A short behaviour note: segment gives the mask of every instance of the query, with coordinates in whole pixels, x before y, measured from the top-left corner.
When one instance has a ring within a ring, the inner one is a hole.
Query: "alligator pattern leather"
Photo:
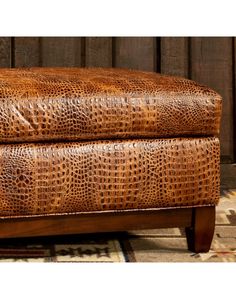
[[[0,143],[60,140],[74,141],[79,140],[95,140],[117,138],[130,138],[194,136],[213,136],[219,134],[221,106],[221,97],[214,91],[193,81],[181,78],[163,75],[156,73],[122,69],[88,68],[24,68],[20,69],[0,69]]]
[[[0,144],[0,217],[32,215],[42,215],[99,211],[158,208],[196,206],[217,204],[219,199],[219,141],[217,137],[208,137],[204,138],[178,138],[100,141],[49,143]]]

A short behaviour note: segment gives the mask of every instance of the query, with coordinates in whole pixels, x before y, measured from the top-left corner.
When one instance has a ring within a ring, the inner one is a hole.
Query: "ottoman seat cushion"
[[[122,69],[82,68],[30,68],[26,69],[0,69],[0,143],[60,140],[74,141],[79,140],[93,140],[117,138],[151,138],[185,136],[213,136],[219,133],[221,105],[221,97],[215,92],[190,80],[148,72],[134,71]]]

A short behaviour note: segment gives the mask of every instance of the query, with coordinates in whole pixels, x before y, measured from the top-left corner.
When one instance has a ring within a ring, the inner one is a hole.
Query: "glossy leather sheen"
[[[162,75],[150,72],[133,71],[124,69],[82,68],[31,68],[27,69],[0,69],[0,143],[60,140],[74,141],[79,140],[93,140],[117,138],[132,138],[190,136],[213,136],[219,133],[221,106],[221,97],[211,89],[186,79]]]
[[[5,144],[0,145],[0,217],[35,215],[42,215],[99,211],[137,209],[179,207],[209,205],[217,204],[219,199],[219,141],[217,137],[208,137],[204,138],[182,138],[123,140],[84,142]]]
[[[221,108],[221,97],[214,91],[189,80],[152,73],[119,69],[38,68],[28,69],[0,69],[0,217],[17,217],[37,215],[49,215],[73,213],[86,213],[100,211],[146,209],[155,209],[212,205],[217,204],[219,199],[219,142],[218,138]]]

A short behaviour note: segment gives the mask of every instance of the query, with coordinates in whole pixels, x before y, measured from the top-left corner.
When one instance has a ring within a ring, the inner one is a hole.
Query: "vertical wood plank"
[[[41,54],[42,66],[49,67],[70,67],[81,66],[81,38],[77,37],[42,37],[41,40]]]
[[[135,69],[150,71],[156,71],[157,67],[156,59],[157,51],[157,47],[156,38],[150,37],[119,37],[115,39],[115,52],[114,63],[116,67],[121,67]]]
[[[234,161],[232,162],[236,163],[236,38],[234,38],[233,45],[233,49],[234,53],[233,54],[233,68],[234,72],[233,77],[234,75],[233,86],[233,98],[234,104],[233,102],[234,110],[233,120],[234,140]],[[235,169],[235,174],[236,172],[236,167]],[[236,184],[236,179],[235,181],[235,186]]]
[[[39,38],[37,37],[16,37],[14,40],[14,57],[13,59],[15,68],[16,67],[28,67],[39,66],[40,64],[40,47]]]
[[[222,117],[220,138],[221,142],[221,159],[223,163],[233,163],[233,83],[233,72],[232,59],[233,55],[232,51],[233,47],[232,42],[233,42],[232,38],[226,37],[196,37],[191,39],[191,78],[203,84],[207,85],[220,93],[223,98],[223,113]]]
[[[86,52],[85,61],[85,66],[92,67],[111,67],[112,65],[112,38],[106,37],[87,37],[85,43],[85,54]]]
[[[161,73],[172,75],[185,77],[187,78],[189,74],[188,63],[189,65],[189,57],[188,53],[189,43],[188,44],[189,38],[185,37],[162,37],[161,40]]]
[[[0,37],[0,67],[11,67],[11,38],[9,37]]]

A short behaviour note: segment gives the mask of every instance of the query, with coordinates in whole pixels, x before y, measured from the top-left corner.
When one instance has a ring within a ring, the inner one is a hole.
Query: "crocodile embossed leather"
[[[0,142],[21,142],[55,140],[93,140],[117,138],[147,138],[190,136],[213,136],[219,133],[221,105],[221,97],[213,90],[186,79],[162,75],[156,73],[127,70],[123,69],[81,68],[31,68],[27,69],[0,69]]]
[[[0,169],[0,183],[2,191],[0,195],[0,216],[51,214],[98,211],[105,210],[136,209],[157,208],[185,206],[196,206],[216,204],[219,198],[219,142],[217,138],[210,137],[206,138],[188,138],[144,140],[106,141],[71,143],[6,145],[0,145],[1,164]]]
[[[180,207],[197,207],[217,204],[219,199],[219,142],[218,138],[221,110],[221,97],[214,91],[190,80],[153,73],[121,69],[85,68],[30,68],[26,69],[0,69],[0,217],[40,215],[52,215],[129,210],[162,209]]]

